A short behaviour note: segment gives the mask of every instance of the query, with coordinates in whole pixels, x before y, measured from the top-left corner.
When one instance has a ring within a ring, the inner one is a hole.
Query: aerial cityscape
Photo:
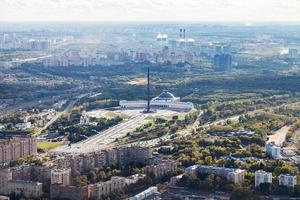
[[[231,200],[300,199],[300,1],[258,0],[246,2],[239,0],[212,0],[208,2],[203,0],[171,1],[124,0],[120,2],[113,0],[47,0],[43,1],[31,0],[0,0],[0,200],[126,200],[200,200],[204,199]]]

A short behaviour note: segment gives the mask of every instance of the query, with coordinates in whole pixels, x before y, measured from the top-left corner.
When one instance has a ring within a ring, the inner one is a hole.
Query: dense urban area
[[[126,199],[135,200],[226,199],[230,200],[287,199],[300,199],[300,28],[299,24],[189,23],[70,23],[17,23],[12,26],[8,23],[0,23],[0,199],[70,199],[75,200],[98,199],[117,200]]]

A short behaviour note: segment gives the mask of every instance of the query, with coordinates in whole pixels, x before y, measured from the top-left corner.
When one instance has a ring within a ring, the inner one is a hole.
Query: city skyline
[[[262,0],[264,1],[255,0],[250,2],[242,0],[218,0],[206,1],[202,0],[198,1],[194,0],[181,1],[177,0],[166,0],[162,1],[154,0],[126,0],[122,1],[110,0],[90,0],[86,1],[80,0],[47,0],[43,1],[31,0],[24,1],[18,0],[0,0],[0,21],[239,21],[247,23],[261,21],[289,21],[294,22],[299,21],[300,17],[299,8],[300,10],[300,0],[290,0],[286,1],[278,0]]]
[[[47,200],[63,199],[76,200],[128,200],[211,199],[234,200],[300,199],[300,0],[88,0],[0,0],[0,200],[42,199]]]

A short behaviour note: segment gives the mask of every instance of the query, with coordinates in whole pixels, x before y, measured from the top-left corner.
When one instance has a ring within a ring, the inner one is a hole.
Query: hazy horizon
[[[299,22],[300,18],[300,0],[290,0],[286,1],[280,0],[254,0],[250,2],[242,0],[213,0],[209,1],[199,0],[188,0],[184,1],[174,0],[166,0],[162,1],[156,0],[125,0],[121,1],[113,0],[43,0],[45,1],[31,0],[24,1],[20,0],[0,0],[0,21],[5,22],[51,21],[55,22],[62,21],[81,21],[85,22],[89,21],[94,22],[133,22],[137,21],[142,22],[161,21],[165,22],[172,21],[211,22]]]

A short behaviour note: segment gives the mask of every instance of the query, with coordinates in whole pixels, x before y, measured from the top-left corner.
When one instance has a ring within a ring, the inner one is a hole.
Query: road
[[[44,55],[46,56],[41,56],[28,58],[15,60],[11,61],[6,61],[0,62],[0,65],[7,66],[12,67],[10,66],[14,66],[27,62],[33,62],[41,60],[47,58],[51,57],[53,55]]]
[[[198,116],[197,120],[194,122],[192,126],[186,129],[178,131],[176,134],[178,136],[185,137],[192,134],[193,130],[196,130],[197,128],[201,128],[205,129],[217,124],[223,124],[228,120],[234,121],[238,121],[240,115],[226,118],[227,119],[222,119],[209,123],[202,125],[199,124],[199,119],[200,117],[203,113],[203,111],[201,111]],[[139,145],[144,146],[153,147],[157,145],[162,141],[166,141],[171,140],[171,135],[166,135],[164,136],[150,140],[144,141],[140,141],[132,143],[134,145]]]
[[[198,118],[195,122],[192,127],[184,130],[182,130],[176,133],[177,135],[182,137],[187,136],[192,134],[192,130],[194,129],[194,130],[198,128],[207,129],[212,126],[220,124],[222,125],[228,120],[235,122],[237,122],[238,121],[240,116],[247,114],[251,115],[264,110],[265,108],[263,109],[259,109],[242,114],[233,116],[223,119],[218,120],[210,123],[207,123],[203,125],[199,125],[199,118],[203,113],[204,112],[200,112]],[[270,140],[268,142],[274,141],[274,142],[280,146],[282,146],[282,145],[285,140],[286,135],[288,131],[289,127],[286,126],[276,131],[274,135],[269,136]],[[171,136],[170,135],[166,135],[161,137],[146,141],[142,141],[131,143],[135,145],[140,145],[144,146],[153,147],[157,145],[162,141],[167,141],[171,140]],[[285,105],[291,105],[299,103],[300,102],[294,102],[296,103],[288,104],[284,104],[276,106],[270,107],[266,107],[269,109],[275,109]]]
[[[112,146],[112,142],[117,138],[119,138],[125,135],[131,130],[136,128],[142,125],[146,120],[146,114],[137,115],[129,120],[118,125],[101,132],[98,134],[84,141],[79,143],[73,144],[71,148],[66,145],[54,150],[53,152],[60,153],[78,153],[91,152],[107,148]],[[214,125],[220,124],[224,124],[228,120],[234,121],[238,121],[239,117],[245,114],[237,115],[222,119],[209,123],[202,125],[199,124],[199,118],[204,112],[200,112],[197,119],[194,124],[185,130],[181,130],[176,133],[179,136],[184,137],[192,134],[193,130],[199,128],[206,129]],[[162,141],[166,141],[171,140],[171,135],[168,135],[146,141],[141,141],[130,143],[132,145],[138,145],[143,146],[154,147]],[[259,108],[258,110],[247,112],[247,114],[256,114],[254,113],[264,110]],[[268,107],[272,109],[279,107],[280,106]]]
[[[115,139],[125,136],[127,133],[131,131],[145,123],[148,115],[140,113],[140,114],[134,116],[127,120],[122,122],[117,125],[105,130],[98,133],[98,134],[91,137],[81,142],[74,144],[72,144],[70,148],[68,145],[65,145],[53,150],[52,153],[69,153],[73,154],[86,153],[97,151],[109,147],[111,143],[115,141]]]
[[[286,134],[288,133],[290,126],[285,126],[280,129],[276,131],[275,132],[273,135],[268,136],[268,140],[267,143],[269,143],[273,142],[278,146],[282,147],[283,146],[283,142],[284,142],[286,138]]]
[[[42,56],[30,58],[22,59],[11,61],[13,63],[20,63],[29,62],[36,61],[51,57],[53,55],[44,55],[46,56]]]

